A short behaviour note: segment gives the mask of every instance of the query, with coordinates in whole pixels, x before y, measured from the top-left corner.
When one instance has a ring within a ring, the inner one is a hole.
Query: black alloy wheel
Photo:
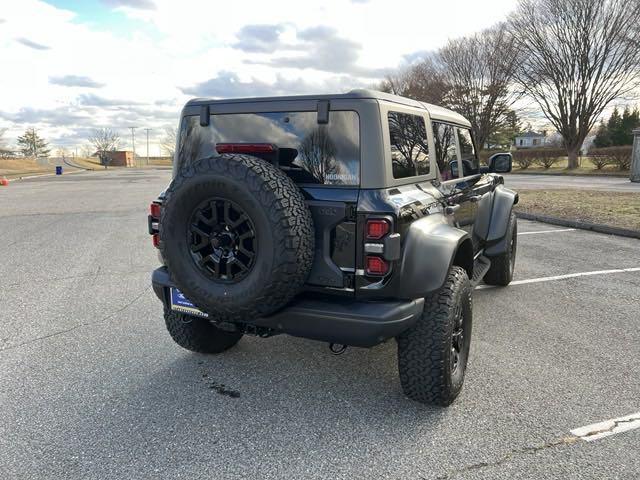
[[[188,226],[188,243],[191,255],[196,264],[207,277],[217,282],[234,283],[244,279],[254,266],[257,250],[257,241],[256,230],[252,220],[244,210],[236,203],[227,199],[213,197],[203,202],[195,209]]]
[[[463,309],[461,304],[457,304],[454,311],[452,340],[451,345],[450,367],[452,375],[456,375],[457,371],[463,359],[462,357],[467,355],[468,351],[465,348],[464,340],[465,334],[464,324]]]

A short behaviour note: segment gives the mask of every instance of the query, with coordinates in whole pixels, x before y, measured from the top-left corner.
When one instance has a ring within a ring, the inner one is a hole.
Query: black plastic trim
[[[317,124],[329,124],[329,114],[330,104],[329,100],[319,100],[317,106]]]
[[[210,123],[210,108],[208,104],[207,104],[200,106],[200,116],[199,120],[200,126],[208,126]]]
[[[399,300],[375,302],[358,301],[332,296],[308,295],[298,297],[283,309],[268,317],[256,319],[249,324],[256,326],[269,328],[281,333],[327,342],[360,347],[371,347],[396,336],[412,326],[422,313],[424,302],[422,298],[414,300]],[[167,289],[174,286],[165,266],[155,270],[152,275],[153,290],[160,300],[166,304],[168,297],[166,293]]]

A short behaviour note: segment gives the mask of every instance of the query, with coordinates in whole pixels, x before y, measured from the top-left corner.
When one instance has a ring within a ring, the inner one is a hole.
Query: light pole
[[[133,159],[137,166],[137,164],[135,149],[135,129],[139,127],[132,126],[128,128],[132,129],[131,130],[132,140],[132,145]]]
[[[152,129],[148,128],[145,128],[146,134],[146,152],[147,160],[146,164],[148,167],[149,163],[149,131]]]

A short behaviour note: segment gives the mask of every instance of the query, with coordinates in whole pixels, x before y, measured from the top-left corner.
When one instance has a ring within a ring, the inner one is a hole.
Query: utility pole
[[[136,164],[137,165],[135,149],[135,129],[139,127],[132,126],[128,128],[132,129],[131,130],[132,140],[132,145],[133,159]]]
[[[630,170],[630,182],[640,182],[640,128],[632,130],[634,137],[632,151],[632,160]]]
[[[149,163],[149,131],[152,129],[148,128],[145,128],[146,134],[146,153],[147,159],[146,164],[148,167]]]

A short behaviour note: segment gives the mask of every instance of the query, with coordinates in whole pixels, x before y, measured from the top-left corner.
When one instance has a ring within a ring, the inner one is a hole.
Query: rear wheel
[[[166,308],[164,315],[166,326],[171,336],[176,343],[182,347],[188,350],[201,353],[220,353],[234,346],[242,337],[242,333],[224,331],[216,327],[206,319],[180,313]]]
[[[404,392],[410,399],[423,403],[446,406],[452,403],[461,391],[469,354],[472,325],[472,314],[471,285],[465,270],[454,266],[448,274],[445,284],[438,291],[426,296],[423,314],[416,324],[397,338],[398,350],[398,364],[401,384]]]
[[[507,249],[503,254],[496,256],[490,257],[491,262],[491,266],[484,277],[484,282],[489,285],[507,286],[512,281],[515,264],[517,247],[517,219],[515,213],[511,212],[506,234],[507,236]]]

